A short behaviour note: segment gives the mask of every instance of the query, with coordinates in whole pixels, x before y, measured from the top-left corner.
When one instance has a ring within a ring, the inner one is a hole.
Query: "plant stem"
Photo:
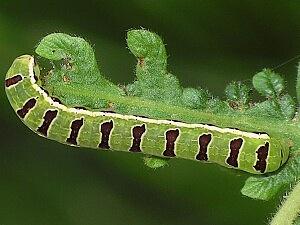
[[[274,217],[270,223],[270,225],[293,225],[293,224],[295,220],[298,216],[300,212],[300,182],[298,182],[289,195],[283,203]]]

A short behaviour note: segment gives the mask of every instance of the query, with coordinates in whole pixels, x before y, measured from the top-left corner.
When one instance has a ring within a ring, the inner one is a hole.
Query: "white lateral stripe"
[[[141,117],[130,115],[124,115],[115,113],[103,112],[94,112],[82,109],[69,108],[57,102],[53,101],[51,97],[49,97],[45,91],[37,85],[35,80],[33,71],[34,63],[34,59],[33,56],[30,60],[29,71],[29,75],[32,86],[40,95],[42,95],[49,104],[63,111],[77,114],[88,115],[93,117],[106,116],[114,118],[129,120],[136,120],[142,122],[156,124],[161,124],[172,125],[177,127],[194,128],[201,128],[222,133],[228,133],[233,134],[239,136],[247,137],[257,139],[270,139],[269,134],[261,134],[242,131],[236,129],[228,128],[222,128],[210,125],[204,124],[192,124],[167,120],[153,119]]]

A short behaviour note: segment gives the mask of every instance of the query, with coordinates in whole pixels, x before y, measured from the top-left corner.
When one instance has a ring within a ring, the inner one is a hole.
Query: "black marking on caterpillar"
[[[100,127],[100,132],[102,133],[101,140],[101,141],[98,147],[104,149],[110,149],[109,141],[111,132],[113,128],[113,121],[111,120],[112,121],[102,123]]]
[[[86,110],[88,109],[82,106],[74,106],[73,108],[77,109]]]
[[[102,110],[99,112],[108,113],[117,113],[115,111],[107,110]]]
[[[150,117],[138,115],[134,115],[132,116],[143,118],[148,118]]]
[[[82,118],[80,119],[79,119],[72,121],[71,126],[71,131],[70,135],[67,139],[66,142],[73,145],[77,145],[77,138],[80,130],[83,125],[84,121],[84,119]]]
[[[39,87],[48,95],[46,96],[49,96],[49,92],[45,89],[43,87]]]
[[[34,108],[34,107],[36,104],[37,100],[34,98],[32,98],[28,100],[21,109],[17,110],[17,114],[18,114],[20,118],[24,119],[25,117],[32,108]]]
[[[132,132],[133,139],[132,141],[132,145],[130,149],[129,150],[129,151],[134,152],[141,152],[141,146],[142,136],[145,132],[146,131],[146,127],[144,123],[142,126],[137,126],[133,127]]]
[[[256,151],[257,155],[257,159],[258,159],[255,166],[252,166],[256,169],[255,170],[262,172],[260,173],[264,173],[266,169],[267,163],[266,158],[267,160],[269,149],[269,142],[266,142],[265,145],[258,147],[260,148]]]
[[[23,79],[21,75],[18,74],[14,76],[5,80],[5,84],[6,88],[11,87],[9,86],[15,85],[21,81],[23,80],[21,79]]]
[[[47,110],[43,118],[44,119],[43,124],[37,129],[37,133],[38,132],[46,137],[48,136],[48,131],[50,126],[53,121],[57,116],[58,112],[58,110]]]
[[[173,119],[171,121],[180,123],[184,123],[182,121]]]
[[[214,124],[206,123],[199,123],[201,124],[214,127],[216,126]]]
[[[251,132],[259,135],[266,134],[267,136],[267,133],[265,132],[255,131],[253,131]]]
[[[51,99],[55,102],[59,103],[59,104],[63,105],[60,99],[56,97],[53,97],[52,95]]]
[[[207,161],[208,159],[207,150],[208,152],[208,146],[212,139],[212,134],[202,134],[199,138],[199,145],[200,147],[199,152],[196,156],[197,161],[198,160]]]
[[[265,132],[257,131],[252,131],[250,132],[256,134],[260,135],[264,134],[269,135]],[[241,131],[239,128],[233,127],[227,127],[228,129]],[[214,126],[213,124],[212,126]]]
[[[241,148],[243,143],[243,139],[242,138],[238,138],[230,141],[230,154],[226,161],[228,165],[235,167],[238,167],[238,160],[239,152]]]
[[[38,81],[38,77],[36,75],[34,71],[34,80],[37,81]]]
[[[283,149],[281,147],[280,152],[280,159],[281,157],[280,163],[280,167],[283,163]]]
[[[165,135],[166,140],[166,144],[165,149],[163,153],[164,156],[170,157],[174,157],[176,156],[175,151],[175,144],[177,139],[179,135],[179,129],[174,129],[176,130],[168,130]]]

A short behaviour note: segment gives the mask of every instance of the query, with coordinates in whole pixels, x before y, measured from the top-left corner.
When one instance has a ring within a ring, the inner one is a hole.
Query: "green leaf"
[[[255,116],[277,118],[282,118],[281,112],[279,112],[278,107],[278,106],[274,100],[268,100],[258,103],[256,103],[253,107],[246,111],[247,114]]]
[[[282,77],[271,70],[269,69],[264,69],[263,71],[256,74],[253,78],[253,85],[256,90],[262,95],[266,97],[272,97],[274,98],[280,95],[284,89],[284,81]]]
[[[146,156],[142,159],[144,159],[144,162],[147,167],[154,169],[161,168],[167,166],[168,166],[168,160],[170,159],[164,158],[153,156]]]
[[[218,114],[218,113],[223,114],[231,113],[236,112],[231,108],[229,107],[227,103],[223,101],[216,97],[212,97],[208,102],[207,111]]]
[[[286,94],[282,96],[277,98],[264,101],[265,102],[258,103],[246,112],[248,114],[255,116],[261,117],[261,116],[273,118],[286,119],[291,119],[294,117],[295,113],[295,103],[293,99],[290,95]]]
[[[280,108],[282,115],[285,119],[292,119],[294,116],[296,111],[295,102],[292,97],[288,94],[282,96],[279,101]]]
[[[294,224],[292,225],[300,225],[300,217],[298,217],[294,222]]]
[[[73,37],[66,34],[60,33],[53,33],[43,38],[35,50],[37,54],[47,59],[55,61],[61,61],[61,68],[54,67],[53,76],[54,76],[59,72],[64,72],[64,76],[68,77],[71,82],[86,84],[92,84],[103,80],[106,83],[105,79],[101,76],[95,59],[93,50],[89,44],[84,39],[77,37]]]
[[[207,105],[207,103],[210,97],[210,95],[207,91],[202,89],[188,88],[184,88],[183,91],[182,100],[184,105],[190,108],[195,109],[204,109]]]
[[[298,67],[297,79],[296,84],[296,91],[298,103],[299,106],[300,102],[300,64],[299,62]]]
[[[131,30],[127,32],[127,45],[138,61],[136,68],[136,74],[137,80],[133,83],[126,87],[130,95],[132,95],[147,99],[169,103],[175,105],[182,105],[181,97],[182,95],[182,88],[177,78],[171,74],[167,72],[167,56],[165,47],[160,37],[156,34],[143,29]]]
[[[96,101],[92,101],[83,94],[90,90],[101,91],[117,95],[122,95],[123,91],[116,85],[107,80],[99,71],[92,47],[84,39],[77,37],[73,37],[69,35],[61,33],[53,33],[43,38],[36,49],[36,53],[45,58],[54,61],[53,65],[54,65],[53,69],[44,74],[44,85],[51,95],[57,97],[66,104],[84,106],[92,108],[106,107],[107,102],[100,99]],[[66,89],[73,89],[75,90],[79,88],[83,95],[75,98],[71,95],[65,94]]]
[[[128,47],[135,57],[139,59],[139,65],[142,66],[145,64],[146,67],[149,62],[150,64],[155,63],[158,68],[156,69],[160,69],[165,70],[167,66],[167,56],[165,47],[161,38],[156,34],[147,30],[143,29],[139,29],[135,30],[131,30],[127,32],[127,43]]]
[[[268,200],[270,199],[277,194],[281,187],[281,185],[277,183],[276,179],[272,178],[251,177],[250,177],[246,181],[244,186],[241,191],[242,194],[251,198],[262,200]]]
[[[264,200],[268,200],[275,196],[279,191],[288,186],[296,182],[300,177],[300,157],[291,157],[288,161],[280,171],[272,175],[266,176],[254,176],[247,179],[244,186],[241,191],[243,195],[256,199]]]
[[[240,109],[247,108],[250,98],[250,93],[251,89],[246,85],[245,85],[241,82],[233,82],[226,86],[225,93],[230,106],[235,109]]]

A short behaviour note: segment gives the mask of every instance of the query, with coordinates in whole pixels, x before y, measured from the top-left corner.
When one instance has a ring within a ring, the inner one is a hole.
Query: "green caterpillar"
[[[39,85],[40,81],[36,75],[38,68],[32,56],[24,55],[16,59],[13,63],[6,76],[5,87],[8,98],[13,108],[22,121],[32,130],[42,136],[65,144],[106,150],[110,149],[131,152],[140,152],[151,155],[170,158],[176,157],[206,162],[213,162],[228,167],[238,169],[255,174],[262,174],[274,171],[286,162],[290,149],[279,140],[271,137],[265,133],[253,133],[230,128],[222,128],[212,125],[198,123],[194,124],[174,121],[146,118],[142,116],[124,115],[112,112],[96,111],[90,111],[85,109],[73,108],[64,105],[57,99],[51,96]]]

